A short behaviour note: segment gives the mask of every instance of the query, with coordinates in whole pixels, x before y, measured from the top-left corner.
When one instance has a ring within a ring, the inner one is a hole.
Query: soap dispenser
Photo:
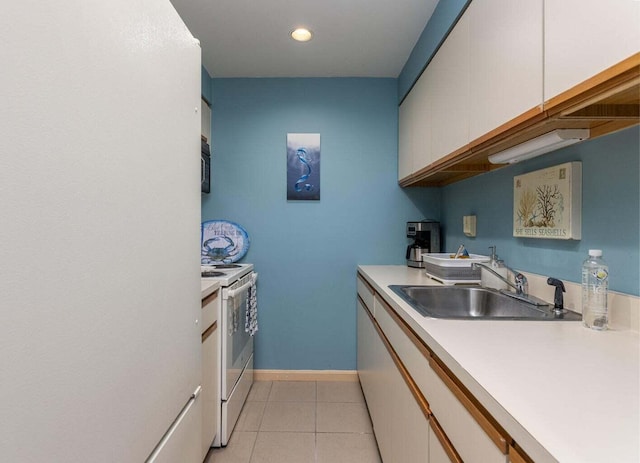
[[[481,286],[486,287],[493,288],[498,290],[507,289],[508,285],[490,272],[484,270],[481,274]],[[508,275],[508,270],[504,263],[504,261],[498,258],[496,251],[496,246],[490,246],[491,254],[489,265],[489,267],[504,278],[507,279]]]

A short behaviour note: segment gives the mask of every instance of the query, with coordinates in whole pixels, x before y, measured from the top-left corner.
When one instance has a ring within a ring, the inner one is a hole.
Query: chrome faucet
[[[499,274],[489,266],[485,264],[481,263],[472,263],[472,268],[477,269],[481,267],[489,271],[490,272],[502,281],[516,290],[517,295],[528,296],[528,282],[526,278],[523,274],[512,269],[505,265],[508,271],[514,274],[514,278],[515,284],[510,282],[508,279]]]
[[[472,268],[475,269],[481,268],[487,270],[511,287],[515,289],[515,293],[505,290],[501,290],[500,292],[511,297],[536,306],[548,306],[548,303],[538,298],[528,294],[528,282],[526,276],[505,265],[508,271],[514,274],[514,279],[515,283],[511,283],[507,278],[505,278],[496,272],[488,265],[481,263],[472,263]]]

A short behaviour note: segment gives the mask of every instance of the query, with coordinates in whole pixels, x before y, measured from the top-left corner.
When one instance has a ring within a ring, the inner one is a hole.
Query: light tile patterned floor
[[[366,405],[358,382],[336,382],[266,381],[255,382],[227,447],[210,451],[205,463],[377,463],[381,462]]]

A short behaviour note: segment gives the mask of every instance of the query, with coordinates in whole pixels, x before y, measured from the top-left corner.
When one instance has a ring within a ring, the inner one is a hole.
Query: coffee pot
[[[406,261],[408,266],[412,267],[421,268],[426,267],[421,256],[425,253],[440,253],[440,226],[439,222],[432,220],[424,220],[417,222],[407,222],[407,226],[406,233],[407,237],[413,239],[413,242],[407,246],[406,253]]]

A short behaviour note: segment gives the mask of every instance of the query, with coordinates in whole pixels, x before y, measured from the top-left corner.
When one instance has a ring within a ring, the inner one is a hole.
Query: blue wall
[[[403,264],[406,244],[405,221],[427,218],[439,218],[440,192],[435,189],[400,189],[397,184],[397,81],[393,79],[214,79],[213,136],[216,141],[212,159],[212,191],[202,199],[202,219],[231,219],[243,225],[251,237],[251,247],[244,261],[254,263],[259,274],[259,332],[256,339],[256,369],[356,369],[355,273],[357,264]],[[321,201],[287,202],[286,197],[286,136],[288,132],[321,133]]]
[[[413,85],[449,33],[453,28],[458,19],[462,14],[471,0],[444,0],[439,2],[412,51],[398,78],[398,101],[400,102],[410,90]]]
[[[510,267],[579,283],[581,265],[590,248],[601,249],[610,269],[610,289],[636,295],[640,295],[640,173],[639,128],[635,127],[620,132],[568,147],[540,157],[444,187],[442,191],[442,219],[446,249],[451,252],[462,242],[474,253],[487,254],[489,245],[497,245],[499,255]],[[582,239],[578,241],[517,238],[512,237],[513,191],[513,176],[570,161],[582,161]],[[477,238],[468,238],[462,234],[462,215],[477,214]]]

